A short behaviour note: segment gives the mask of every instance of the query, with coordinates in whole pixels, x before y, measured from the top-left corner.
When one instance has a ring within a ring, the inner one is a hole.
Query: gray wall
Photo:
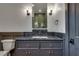
[[[0,4],[0,32],[31,32],[32,30],[32,4],[26,4],[28,3],[24,4],[16,3],[12,3],[8,4],[10,3],[6,3],[4,4]],[[25,15],[27,14],[26,11],[26,10],[28,9],[30,13],[30,16]]]
[[[49,32],[56,32],[65,33],[65,4],[61,3],[58,4],[50,3],[48,4],[47,5],[47,28]],[[58,25],[56,25],[55,21],[58,20],[59,20]],[[50,10],[52,10],[52,15],[49,15]]]

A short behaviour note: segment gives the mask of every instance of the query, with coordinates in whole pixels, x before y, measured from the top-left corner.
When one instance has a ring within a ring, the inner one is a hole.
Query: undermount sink
[[[44,38],[49,38],[46,36],[32,36],[32,38],[41,38],[39,39]]]

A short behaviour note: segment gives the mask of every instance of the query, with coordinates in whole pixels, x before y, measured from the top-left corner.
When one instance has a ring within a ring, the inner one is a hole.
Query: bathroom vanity
[[[64,52],[63,44],[64,40],[60,38],[56,37],[40,38],[26,37],[18,37],[20,38],[16,38],[16,45],[14,51],[12,53],[13,56],[62,56]]]

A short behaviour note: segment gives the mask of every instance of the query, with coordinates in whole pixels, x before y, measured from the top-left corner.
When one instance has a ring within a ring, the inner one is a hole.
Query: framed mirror
[[[43,28],[41,29],[47,28],[47,4],[45,3],[37,3],[39,4],[35,3],[34,3],[32,8],[33,10],[32,11],[33,15],[32,20],[32,27],[33,29],[38,28],[36,29]]]

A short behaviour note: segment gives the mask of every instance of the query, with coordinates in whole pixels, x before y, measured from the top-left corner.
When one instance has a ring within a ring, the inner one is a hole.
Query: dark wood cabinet
[[[63,39],[61,40],[16,40],[16,47],[13,53],[11,54],[14,56],[62,56],[63,54]]]
[[[24,49],[15,49],[12,55],[17,56],[26,56],[26,50]]]

